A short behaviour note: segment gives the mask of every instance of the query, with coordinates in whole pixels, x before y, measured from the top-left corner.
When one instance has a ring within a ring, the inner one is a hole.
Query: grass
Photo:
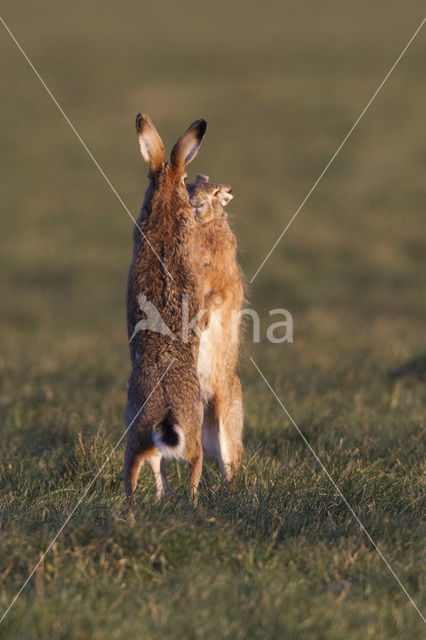
[[[172,501],[151,505],[152,481],[146,469],[140,476],[135,520],[128,520],[123,503],[122,470],[123,446],[118,448],[0,627],[0,637],[66,639],[176,638],[403,639],[422,638],[423,622],[250,362],[251,354],[418,606],[424,611],[424,394],[425,390],[424,293],[424,84],[422,78],[426,36],[421,32],[249,290],[248,301],[261,314],[261,344],[251,344],[249,325],[240,361],[245,401],[245,457],[234,487],[225,488],[214,460],[205,464],[197,511],[188,503],[185,468],[169,463]],[[152,115],[168,147],[193,119],[204,116],[210,122],[206,140],[191,170],[233,185],[235,198],[230,207],[248,282],[423,17],[422,3],[373,3],[263,3],[261,7],[238,3],[143,5],[129,1],[119,4],[75,3],[69,6],[45,1],[36,8],[5,2],[3,16],[134,215],[138,211],[147,180],[133,130],[133,117],[140,109]],[[0,610],[5,610],[123,432],[123,414],[129,365],[125,326],[124,289],[131,252],[132,222],[94,167],[5,31],[0,40],[4,90],[0,109],[4,134],[2,149],[1,341]],[[294,344],[271,345],[265,340],[269,308],[289,308],[294,318]]]

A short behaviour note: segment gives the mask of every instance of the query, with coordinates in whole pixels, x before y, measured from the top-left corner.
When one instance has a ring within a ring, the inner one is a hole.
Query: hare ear
[[[156,172],[162,169],[164,165],[164,147],[161,139],[149,116],[142,114],[138,114],[136,118],[136,127],[141,153],[144,159],[150,167],[151,172]]]
[[[216,197],[217,197],[222,207],[226,206],[233,198],[232,192],[232,188],[231,187],[226,185],[222,185],[219,189]]]
[[[193,122],[190,126],[180,138],[174,146],[171,153],[171,165],[179,174],[182,173],[186,165],[190,163],[197,153],[207,128],[207,123],[204,119],[200,119]]]
[[[198,174],[197,173],[195,182],[198,183],[208,183],[209,181],[209,176],[207,176],[203,174]]]

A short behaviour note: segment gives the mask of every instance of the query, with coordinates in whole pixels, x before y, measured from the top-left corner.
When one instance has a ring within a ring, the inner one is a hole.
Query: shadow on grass
[[[275,428],[269,432],[263,429],[259,429],[251,424],[246,425],[244,436],[245,447],[254,450],[261,450],[263,456],[275,458],[282,463],[286,463],[293,457],[302,455],[306,448],[306,444],[298,431],[285,415],[286,424],[281,428]],[[300,431],[313,448],[315,450],[324,445],[324,438],[330,438],[338,444],[339,440],[335,432],[335,422],[339,415],[336,411],[330,411],[322,416],[310,416],[301,421],[298,425]]]
[[[415,378],[419,381],[426,381],[426,354],[422,354],[411,358],[397,368],[392,369],[389,373],[389,378],[392,380],[396,380],[407,377]]]

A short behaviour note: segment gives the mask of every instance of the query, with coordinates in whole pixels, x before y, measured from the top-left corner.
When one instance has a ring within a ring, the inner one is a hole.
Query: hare
[[[243,419],[242,394],[240,381],[236,371],[238,358],[240,314],[244,296],[242,279],[236,257],[236,239],[230,228],[223,207],[233,198],[230,186],[210,183],[207,176],[198,175],[195,183],[187,185],[189,200],[197,221],[195,233],[199,261],[202,267],[203,305],[206,314],[204,329],[201,334],[197,367],[204,410],[202,440],[204,453],[217,456],[224,478],[231,481],[240,463],[243,449],[242,441]]]
[[[203,456],[201,434],[203,412],[197,368],[199,338],[196,332],[190,332],[186,340],[181,339],[182,323],[182,297],[186,296],[189,317],[195,316],[201,307],[202,297],[198,266],[195,262],[194,237],[196,223],[184,182],[186,177],[185,166],[196,156],[208,124],[203,120],[196,120],[174,145],[169,163],[164,161],[164,147],[159,134],[148,116],[139,114],[136,119],[136,127],[142,156],[149,166],[149,184],[134,233],[134,250],[128,278],[127,301],[127,319],[132,369],[128,385],[128,398],[125,413],[127,436],[124,466],[124,481],[126,494],[132,504],[141,464],[146,460],[152,471],[155,483],[155,500],[159,500],[167,489],[163,459],[174,457],[189,462],[191,494],[195,500],[201,473]],[[138,325],[144,317],[144,309],[140,303],[142,299],[158,312],[169,331],[148,330],[138,331]]]

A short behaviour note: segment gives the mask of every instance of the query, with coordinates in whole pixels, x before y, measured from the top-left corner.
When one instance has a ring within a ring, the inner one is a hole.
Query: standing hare
[[[217,456],[224,477],[231,481],[240,463],[243,449],[242,440],[243,418],[242,395],[240,381],[236,371],[238,356],[240,321],[240,314],[244,296],[241,274],[236,257],[236,239],[230,228],[223,207],[233,198],[230,186],[210,183],[207,176],[198,175],[195,183],[187,185],[190,202],[198,224],[195,231],[198,259],[202,267],[203,305],[206,317],[204,329],[201,334],[197,369],[199,378],[204,409],[202,436],[203,448],[206,454]]]
[[[197,224],[190,205],[185,183],[185,166],[195,157],[205,133],[207,124],[204,120],[196,120],[174,145],[169,163],[164,161],[164,148],[159,134],[148,116],[139,114],[136,119],[136,127],[142,156],[149,165],[149,184],[139,218],[134,230],[134,252],[128,278],[127,303],[127,319],[132,369],[128,385],[128,399],[125,412],[127,439],[124,467],[124,479],[126,494],[129,499],[133,498],[141,463],[146,461],[152,470],[155,482],[155,499],[158,500],[167,489],[164,471],[164,458],[181,458],[189,463],[191,493],[195,500],[202,469],[202,452],[201,432],[203,411],[197,368],[199,337],[191,330],[186,340],[182,340],[182,297],[186,298],[188,315],[192,318],[199,312],[202,302],[202,293],[199,280],[199,267],[195,264],[194,233]],[[140,299],[146,300],[158,313],[168,330],[159,332],[155,326],[145,332],[137,330],[146,316]]]

